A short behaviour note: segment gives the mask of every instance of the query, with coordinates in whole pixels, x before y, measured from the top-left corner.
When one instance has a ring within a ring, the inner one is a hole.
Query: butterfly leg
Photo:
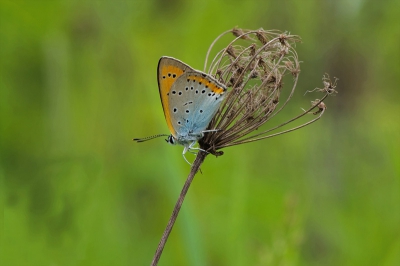
[[[200,148],[191,148],[194,150],[198,150],[202,151],[206,153],[210,153],[205,150]],[[196,152],[195,154],[197,154]]]
[[[191,143],[188,148],[190,150],[188,151],[193,150],[198,150],[202,151],[206,153],[210,153],[205,150],[200,148],[197,148],[193,147],[196,143],[196,141],[195,141]],[[196,154],[198,153],[191,152],[191,153]]]
[[[196,150],[200,148],[193,148],[193,147],[196,143],[196,141],[193,141],[188,147],[188,151],[193,154],[197,155],[197,153],[192,151],[192,150]]]
[[[222,130],[220,129],[213,129],[209,130],[205,130],[201,132],[203,133],[212,132],[217,132]]]
[[[188,146],[184,146],[184,151],[183,149],[182,155],[185,161],[190,165],[193,165],[186,159],[185,155],[188,150],[190,151],[190,145]]]
[[[188,150],[189,152],[195,155],[197,155],[197,152],[193,152],[192,150]],[[193,148],[191,149],[195,149],[197,148]]]

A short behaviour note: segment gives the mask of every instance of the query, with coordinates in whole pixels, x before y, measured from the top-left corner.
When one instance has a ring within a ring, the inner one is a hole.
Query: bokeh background
[[[160,139],[140,144],[132,142],[132,138],[168,132],[159,98],[156,77],[157,60],[164,55],[173,56],[198,69],[202,69],[206,52],[213,39],[222,32],[235,26],[250,29],[277,29],[300,35],[304,41],[296,46],[303,67],[296,94],[288,107],[264,127],[271,127],[296,115],[320,94],[303,95],[305,91],[322,86],[321,78],[325,72],[339,79],[337,96],[325,100],[328,110],[320,121],[298,131],[260,142],[228,148],[223,157],[208,156],[192,185],[160,261],[160,265],[400,265],[400,146],[399,105],[400,55],[400,1],[350,0],[328,1],[311,0],[297,1],[185,1],[181,0],[95,1],[70,0],[62,1],[0,1],[0,193],[3,206],[0,265],[149,265],[189,169],[181,154],[182,148],[170,146]]]

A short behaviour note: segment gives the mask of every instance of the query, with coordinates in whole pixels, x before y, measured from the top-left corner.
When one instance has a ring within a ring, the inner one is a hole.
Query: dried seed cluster
[[[282,110],[291,98],[295,90],[300,71],[300,63],[295,49],[295,43],[301,41],[298,36],[277,31],[253,30],[246,30],[235,28],[222,34],[212,43],[206,58],[204,71],[215,77],[229,88],[228,95],[209,125],[208,129],[219,129],[207,135],[199,141],[202,148],[215,155],[223,154],[216,151],[222,148],[270,137],[267,133],[280,127],[308,113],[315,108],[320,108],[322,100],[318,100],[310,109],[296,118],[284,123],[277,127],[255,134],[250,134]],[[224,48],[218,52],[209,65],[207,65],[209,55],[216,42],[228,33],[233,33],[235,38]],[[286,99],[280,99],[283,83],[283,77],[289,73],[293,78],[293,85]],[[325,89],[330,84],[332,89],[324,91],[330,94],[335,92],[336,83],[328,83],[329,76],[323,79]],[[317,111],[322,115],[323,111]]]

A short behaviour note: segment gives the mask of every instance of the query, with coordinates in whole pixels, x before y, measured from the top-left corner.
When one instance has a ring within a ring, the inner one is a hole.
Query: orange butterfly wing
[[[169,109],[169,105],[168,96],[172,86],[179,76],[181,76],[185,71],[189,70],[193,70],[191,67],[176,59],[169,57],[163,57],[159,60],[158,69],[158,80],[159,92],[167,125],[172,135],[176,138],[176,132],[171,122],[171,118]]]

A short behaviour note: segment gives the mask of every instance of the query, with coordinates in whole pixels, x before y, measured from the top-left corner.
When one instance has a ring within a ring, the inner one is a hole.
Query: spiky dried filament
[[[200,146],[211,153],[217,154],[217,149],[269,137],[265,134],[272,130],[267,130],[251,136],[250,134],[259,128],[283,109],[291,98],[295,90],[300,71],[300,63],[295,49],[295,43],[301,41],[298,36],[277,31],[253,30],[245,30],[236,28],[220,35],[212,44],[207,54],[204,71],[215,77],[229,88],[229,92],[210,124],[208,129],[219,129],[219,131],[207,134],[200,142]],[[207,68],[208,57],[216,42],[228,33],[232,33],[235,37],[226,47],[218,52]],[[283,78],[288,74],[293,76],[293,84],[286,99],[280,99],[283,86]],[[332,94],[336,86],[336,82],[330,83]],[[329,75],[323,85],[328,82]],[[284,123],[274,129],[287,124]],[[310,109],[316,108],[319,103]],[[306,112],[299,116],[304,116]]]
[[[315,88],[315,89],[310,91],[306,91],[306,93],[311,92],[317,91],[320,92],[324,92],[330,95],[333,95],[338,93],[335,89],[337,85],[338,78],[334,77],[334,81],[331,81],[329,76],[326,72],[322,79],[324,87],[322,88]]]

